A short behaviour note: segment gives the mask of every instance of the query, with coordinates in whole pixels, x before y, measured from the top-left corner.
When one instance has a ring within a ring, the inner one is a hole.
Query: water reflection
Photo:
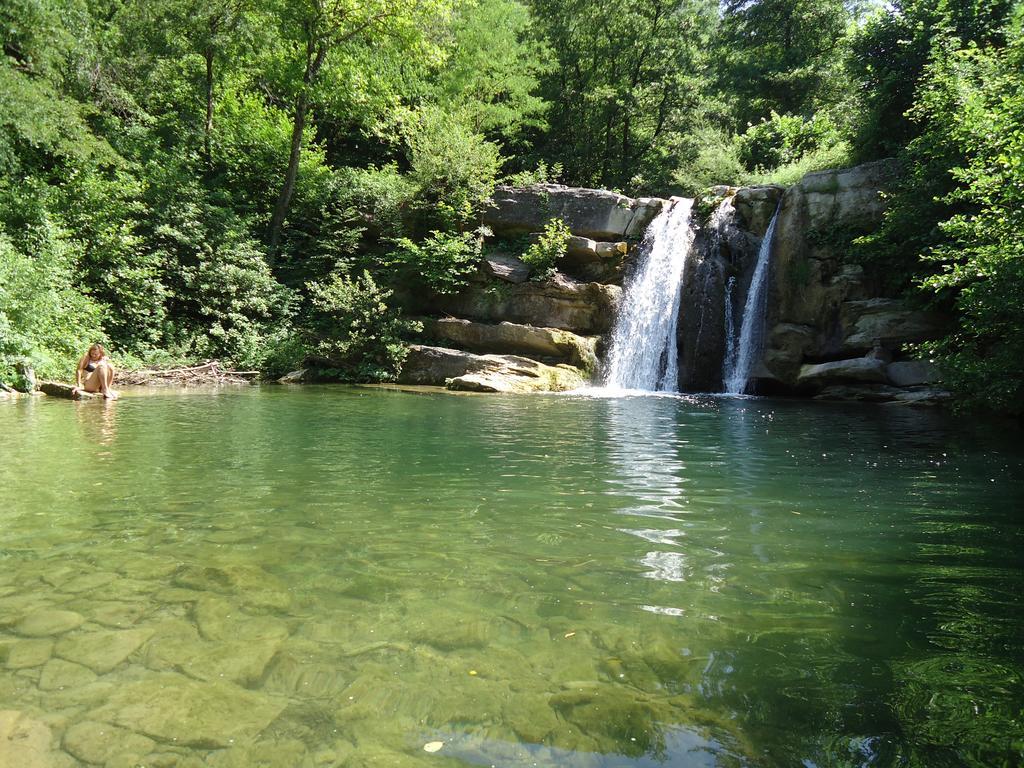
[[[610,487],[606,492],[623,500],[616,510],[618,514],[665,521],[678,525],[672,528],[641,528],[623,527],[618,529],[654,544],[674,548],[648,551],[638,559],[646,578],[662,581],[681,582],[686,579],[687,560],[679,540],[685,536],[684,517],[689,500],[684,491],[686,466],[679,460],[676,415],[678,406],[674,398],[625,397],[606,401],[608,452],[613,475],[605,481]]]
[[[117,436],[117,405],[114,399],[104,399],[99,401],[76,401],[73,406],[76,414],[79,427],[85,440],[106,447],[112,446]],[[96,454],[100,458],[109,458],[111,454],[107,451]]]

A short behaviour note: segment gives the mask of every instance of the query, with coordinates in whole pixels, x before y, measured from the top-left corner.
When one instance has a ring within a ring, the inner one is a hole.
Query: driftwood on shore
[[[210,361],[196,366],[159,369],[143,369],[117,373],[115,387],[119,385],[136,385],[159,386],[166,385],[179,386],[213,384],[237,384],[250,383],[259,375],[259,371],[235,371],[222,368],[219,361]]]
[[[38,384],[38,389],[44,393],[50,396],[76,400],[77,399],[89,399],[103,396],[99,393],[91,393],[70,385],[57,382],[44,381]]]

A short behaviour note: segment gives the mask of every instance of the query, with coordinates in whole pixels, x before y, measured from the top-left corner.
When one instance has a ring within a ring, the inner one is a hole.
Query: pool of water
[[[21,728],[20,749],[54,765],[272,767],[366,766],[1002,766],[1024,762],[1024,588],[1020,433],[896,407],[674,397],[474,396],[345,387],[261,388],[127,395],[113,403],[34,399],[0,403],[0,731]]]

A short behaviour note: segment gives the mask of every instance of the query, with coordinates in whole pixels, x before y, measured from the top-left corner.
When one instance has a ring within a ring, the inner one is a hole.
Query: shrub
[[[564,172],[562,162],[556,162],[549,165],[541,160],[533,171],[528,170],[508,175],[501,182],[514,187],[525,187],[537,185],[558,183]]]
[[[426,239],[418,243],[406,238],[399,238],[386,261],[387,266],[396,269],[396,280],[404,284],[421,285],[440,294],[456,293],[468,284],[468,279],[477,269],[481,257],[482,239],[479,232],[451,233],[433,230]]]
[[[554,266],[557,260],[565,254],[568,240],[571,235],[568,225],[562,219],[552,218],[546,225],[537,242],[530,245],[521,257],[523,262],[530,267],[532,280],[543,280],[549,278],[554,271]]]
[[[362,169],[352,168],[342,170],[338,175],[347,188],[345,199],[359,218],[362,224],[372,230],[372,234],[382,239],[398,239],[404,234],[404,214],[416,192],[415,184],[401,174],[394,163],[382,167]]]
[[[188,297],[190,319],[197,334],[196,352],[203,357],[222,357],[235,365],[247,368],[260,368],[267,353],[266,337],[288,314],[289,292],[274,279],[257,244],[243,233],[230,230],[220,242],[204,244],[201,258],[196,263],[181,267],[183,295]]]
[[[780,115],[773,111],[768,119],[749,127],[747,131],[736,138],[738,157],[743,166],[750,171],[779,168],[793,164],[807,155],[826,150],[838,144],[841,139],[838,129],[828,117],[820,115],[808,120],[798,116]]]
[[[398,311],[387,305],[392,292],[377,285],[369,273],[365,271],[356,278],[336,274],[325,281],[307,284],[311,305],[304,322],[303,332],[311,357],[345,381],[384,381],[396,379],[408,351],[402,336],[422,330],[421,324],[402,318]]]
[[[670,183],[686,196],[696,197],[711,186],[723,184],[728,185],[737,185],[745,183],[748,174],[741,164],[736,146],[719,131],[713,128],[707,127],[684,137],[680,137],[680,146],[676,149],[678,156],[686,158],[672,175]]]
[[[442,229],[464,229],[474,215],[492,195],[496,177],[502,163],[497,145],[488,141],[454,116],[435,107],[420,112],[407,138],[410,155],[410,178],[417,186],[417,197],[427,219],[440,224]]]
[[[23,361],[34,367],[41,378],[61,378],[71,375],[79,358],[92,342],[106,340],[100,322],[103,307],[72,284],[72,245],[56,233],[44,242],[32,257],[18,251],[7,236],[0,230],[0,379],[12,380],[15,363]]]
[[[777,184],[788,186],[798,183],[806,174],[816,171],[846,167],[851,164],[851,147],[847,142],[843,141],[833,145],[813,150],[791,162],[771,170],[753,174],[748,177],[748,183],[757,184]]]

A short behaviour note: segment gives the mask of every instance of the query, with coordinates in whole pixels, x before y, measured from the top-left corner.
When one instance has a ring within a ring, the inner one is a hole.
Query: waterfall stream
[[[683,275],[694,239],[691,223],[693,200],[679,198],[658,215],[648,228],[641,250],[641,262],[624,292],[620,311],[613,333],[605,386],[614,389],[675,392],[678,385],[678,359],[677,332]]]
[[[723,363],[723,382],[727,382],[731,373],[737,366],[738,341],[736,334],[735,321],[734,296],[736,284],[736,276],[731,276],[726,284],[724,313],[725,319],[725,345]]]
[[[746,301],[741,318],[738,341],[734,341],[734,327],[728,330],[727,346],[730,350],[725,359],[726,370],[724,379],[725,393],[743,394],[746,389],[753,367],[757,363],[763,349],[764,331],[767,309],[769,263],[776,225],[781,204],[774,214],[760,247],[753,276],[748,291]],[[731,319],[731,308],[727,306],[727,318]]]

